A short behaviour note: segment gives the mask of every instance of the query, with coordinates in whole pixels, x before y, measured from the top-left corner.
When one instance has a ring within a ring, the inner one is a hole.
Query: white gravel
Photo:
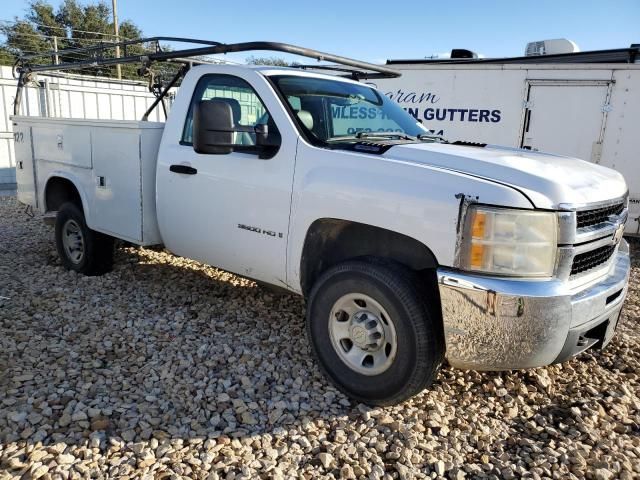
[[[114,271],[102,277],[84,277],[62,270],[55,252],[52,229],[23,213],[24,208],[11,197],[0,197],[0,479],[9,478],[318,478],[520,478],[640,478],[640,298],[640,262],[636,254],[630,292],[617,335],[607,350],[587,353],[563,365],[521,372],[482,373],[444,368],[432,388],[400,406],[374,409],[354,404],[324,381],[313,361],[303,328],[304,302],[295,296],[276,296],[248,281],[204,265],[152,249],[119,248]]]

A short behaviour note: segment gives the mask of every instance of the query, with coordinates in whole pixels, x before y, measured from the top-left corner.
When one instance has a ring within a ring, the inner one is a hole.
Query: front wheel
[[[87,226],[82,210],[72,203],[64,203],[56,215],[55,231],[56,247],[63,266],[68,270],[72,270],[90,276],[103,274],[111,270],[113,262],[114,250],[114,238],[92,230]]]
[[[378,262],[349,261],[332,268],[322,275],[311,292],[307,310],[307,331],[319,364],[326,374],[340,390],[356,400],[375,405],[389,405],[398,403],[418,393],[433,381],[444,357],[444,340],[438,317],[430,312],[434,301],[426,288],[421,288],[416,274],[399,265]]]

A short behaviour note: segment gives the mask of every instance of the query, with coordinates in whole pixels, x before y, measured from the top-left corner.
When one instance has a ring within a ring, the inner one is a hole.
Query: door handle
[[[192,175],[197,174],[197,169],[187,165],[175,164],[174,165],[170,165],[170,166],[169,170],[172,172],[181,174]]]

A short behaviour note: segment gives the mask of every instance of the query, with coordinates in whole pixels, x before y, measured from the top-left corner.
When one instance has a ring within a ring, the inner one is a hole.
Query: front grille
[[[620,203],[615,205],[589,210],[576,212],[577,218],[577,227],[580,228],[596,225],[607,221],[609,216],[614,215],[619,215],[624,209],[624,203]]]
[[[579,254],[575,256],[573,262],[571,270],[571,275],[573,275],[584,272],[605,263],[610,259],[614,252],[616,247],[615,245],[608,245],[606,246],[600,247],[591,251]]]

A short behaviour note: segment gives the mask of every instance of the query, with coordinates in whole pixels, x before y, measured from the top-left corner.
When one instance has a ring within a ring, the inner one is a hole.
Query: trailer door
[[[538,151],[542,151],[575,157],[595,163],[599,163],[611,82],[605,81],[569,81],[560,83],[556,80],[529,80],[528,97],[525,101],[524,121],[520,147]]]

